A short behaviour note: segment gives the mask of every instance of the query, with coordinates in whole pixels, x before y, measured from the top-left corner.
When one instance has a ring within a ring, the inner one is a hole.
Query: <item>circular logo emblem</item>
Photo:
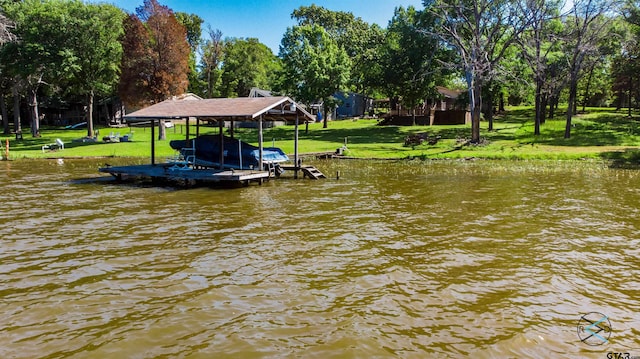
[[[582,342],[588,345],[595,346],[601,345],[608,342],[612,329],[611,324],[607,316],[601,313],[596,312],[592,312],[587,314],[582,315],[578,323],[577,330],[578,336]]]

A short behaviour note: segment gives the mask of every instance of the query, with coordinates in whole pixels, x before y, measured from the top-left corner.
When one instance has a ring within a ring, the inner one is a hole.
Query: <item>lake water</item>
[[[313,163],[331,178],[317,181],[286,178],[238,189],[152,187],[145,185],[118,184],[96,172],[103,160],[0,162],[0,191],[3,199],[0,222],[0,358],[335,358],[516,357],[521,358],[582,357],[605,358],[608,352],[627,352],[640,357],[640,171],[611,169],[595,163],[462,161],[414,162],[318,161]],[[583,318],[595,321],[605,314],[611,327],[587,339]],[[126,160],[107,160],[113,164],[124,164]]]

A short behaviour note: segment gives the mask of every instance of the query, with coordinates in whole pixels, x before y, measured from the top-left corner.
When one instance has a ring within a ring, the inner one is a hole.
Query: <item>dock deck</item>
[[[203,169],[188,167],[180,167],[167,163],[150,165],[114,166],[99,168],[99,172],[108,173],[120,180],[139,178],[145,179],[194,183],[235,183],[247,185],[251,182],[257,182],[261,184],[264,180],[270,177],[269,171],[241,170],[223,170],[208,168]]]

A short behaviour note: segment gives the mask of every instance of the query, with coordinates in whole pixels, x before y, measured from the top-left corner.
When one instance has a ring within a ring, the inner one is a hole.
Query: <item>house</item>
[[[459,98],[464,92],[463,90],[455,90],[440,86],[436,88],[441,98],[429,101],[426,103],[430,103],[430,111],[429,115],[430,125],[446,125],[465,124],[471,122],[471,115],[467,105],[460,101]]]
[[[353,117],[359,117],[365,115],[372,107],[373,103],[372,99],[360,94],[352,92],[346,93],[337,93],[333,95],[340,103],[329,115],[328,119],[335,119]],[[272,97],[273,95],[270,91],[253,87],[248,97],[252,98],[261,97]],[[310,112],[315,115],[322,112],[322,102],[316,102],[310,106]],[[323,118],[320,115],[319,118]]]
[[[349,92],[347,93],[337,93],[332,95],[339,100],[341,104],[335,109],[335,118],[343,118],[364,116],[372,106],[373,100],[370,98],[358,93]]]
[[[468,105],[464,101],[460,101],[460,96],[466,91],[450,89],[442,86],[436,87],[438,95],[436,98],[426,98],[422,105],[414,109],[408,108],[404,108],[400,99],[389,99],[377,100],[378,107],[386,106],[388,110],[384,120],[379,123],[381,125],[410,125],[414,124],[421,125],[444,125],[467,124],[471,122],[471,115],[468,109]]]

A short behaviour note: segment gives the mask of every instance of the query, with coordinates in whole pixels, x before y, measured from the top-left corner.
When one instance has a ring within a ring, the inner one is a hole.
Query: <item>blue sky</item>
[[[291,0],[158,0],[161,4],[167,6],[176,12],[195,13],[205,20],[203,31],[208,23],[212,28],[221,30],[224,37],[256,38],[271,48],[277,56],[280,41],[287,28],[295,24],[290,17],[293,10],[301,6],[309,6],[313,4],[335,11],[344,11],[349,12],[369,23],[376,23],[385,29],[396,7],[412,5],[419,9],[423,9],[422,0],[320,0],[313,1]],[[134,12],[136,7],[141,6],[144,0],[90,0],[94,2],[104,2],[113,4],[129,12]]]

